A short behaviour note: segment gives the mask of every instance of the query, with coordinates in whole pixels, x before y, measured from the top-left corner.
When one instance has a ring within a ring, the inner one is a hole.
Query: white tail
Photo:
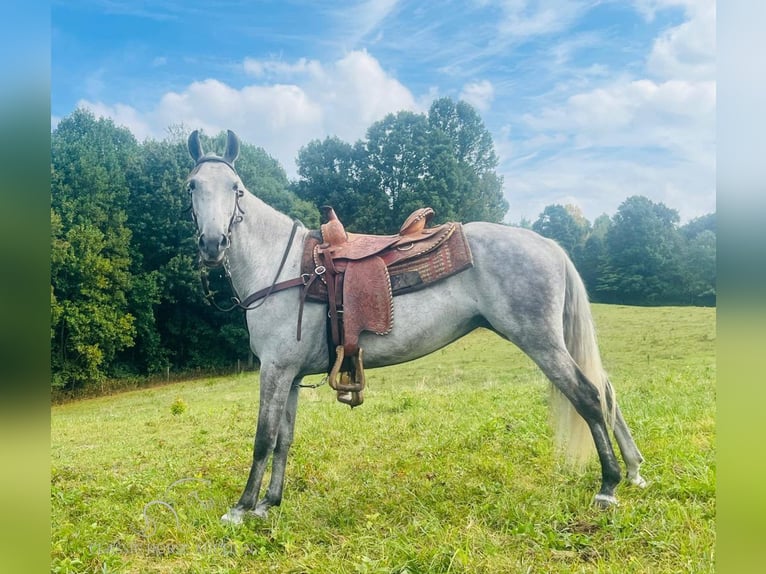
[[[613,428],[615,417],[616,402],[613,389],[602,364],[589,302],[586,290],[581,278],[571,261],[567,257],[566,264],[566,290],[563,323],[565,341],[568,351],[586,377],[598,390],[607,428]],[[551,410],[555,423],[555,440],[558,448],[568,462],[578,468],[583,467],[595,450],[591,432],[585,420],[577,413],[572,403],[552,384]]]

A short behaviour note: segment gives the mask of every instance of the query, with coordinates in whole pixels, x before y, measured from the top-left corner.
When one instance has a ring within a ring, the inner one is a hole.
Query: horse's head
[[[232,226],[242,219],[242,210],[238,201],[244,192],[244,186],[233,165],[239,153],[239,140],[235,133],[229,130],[224,155],[220,156],[210,153],[205,154],[202,148],[199,134],[196,129],[190,135],[187,142],[189,151],[196,164],[186,181],[186,189],[190,193],[192,215],[197,227],[199,252],[203,263],[211,267],[220,265],[224,259],[225,251],[230,246]]]

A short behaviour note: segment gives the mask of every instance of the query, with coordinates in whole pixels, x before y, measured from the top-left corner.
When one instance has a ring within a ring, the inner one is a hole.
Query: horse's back
[[[554,241],[527,229],[484,222],[474,222],[463,225],[473,256],[476,281],[494,283],[499,280],[509,289],[516,290],[534,288],[540,288],[554,284],[561,286],[566,270],[567,256],[563,249]]]
[[[467,239],[471,249],[474,263],[472,267],[419,291],[394,297],[394,313],[393,328],[390,334],[383,337],[363,332],[360,342],[365,351],[365,360],[373,367],[406,361],[429,353],[481,326],[499,330],[505,336],[514,339],[512,332],[518,324],[537,319],[541,310],[547,313],[558,313],[564,282],[564,253],[557,244],[529,230],[482,222],[464,224]]]

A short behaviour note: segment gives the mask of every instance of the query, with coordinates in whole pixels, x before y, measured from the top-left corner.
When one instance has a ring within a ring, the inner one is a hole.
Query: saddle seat
[[[328,336],[331,340],[330,351],[332,367],[328,376],[328,383],[338,394],[338,400],[353,407],[362,403],[365,384],[363,364],[363,351],[359,346],[359,336],[364,330],[385,336],[393,327],[393,295],[421,288],[432,282],[472,266],[470,250],[459,223],[451,222],[427,228],[435,212],[429,207],[417,209],[406,219],[397,235],[374,235],[347,233],[331,207],[323,207],[325,222],[320,228],[322,241],[315,239],[305,246],[303,272],[321,281],[311,280],[306,289],[306,299],[328,303]]]

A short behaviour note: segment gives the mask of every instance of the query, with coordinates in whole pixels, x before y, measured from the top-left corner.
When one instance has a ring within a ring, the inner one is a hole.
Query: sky
[[[129,128],[139,140],[165,138],[171,125],[213,133],[232,128],[244,141],[264,148],[295,179],[298,149],[312,141],[334,135],[351,144],[365,137],[366,129],[389,113],[405,110],[426,114],[433,100],[444,96],[467,101],[478,111],[494,141],[509,208],[506,222],[534,221],[548,204],[575,204],[591,222],[601,214],[613,215],[626,198],[639,194],[677,210],[683,222],[716,210],[716,9],[714,0],[372,0],[219,0],[53,0],[51,8],[51,127],[81,106]]]

